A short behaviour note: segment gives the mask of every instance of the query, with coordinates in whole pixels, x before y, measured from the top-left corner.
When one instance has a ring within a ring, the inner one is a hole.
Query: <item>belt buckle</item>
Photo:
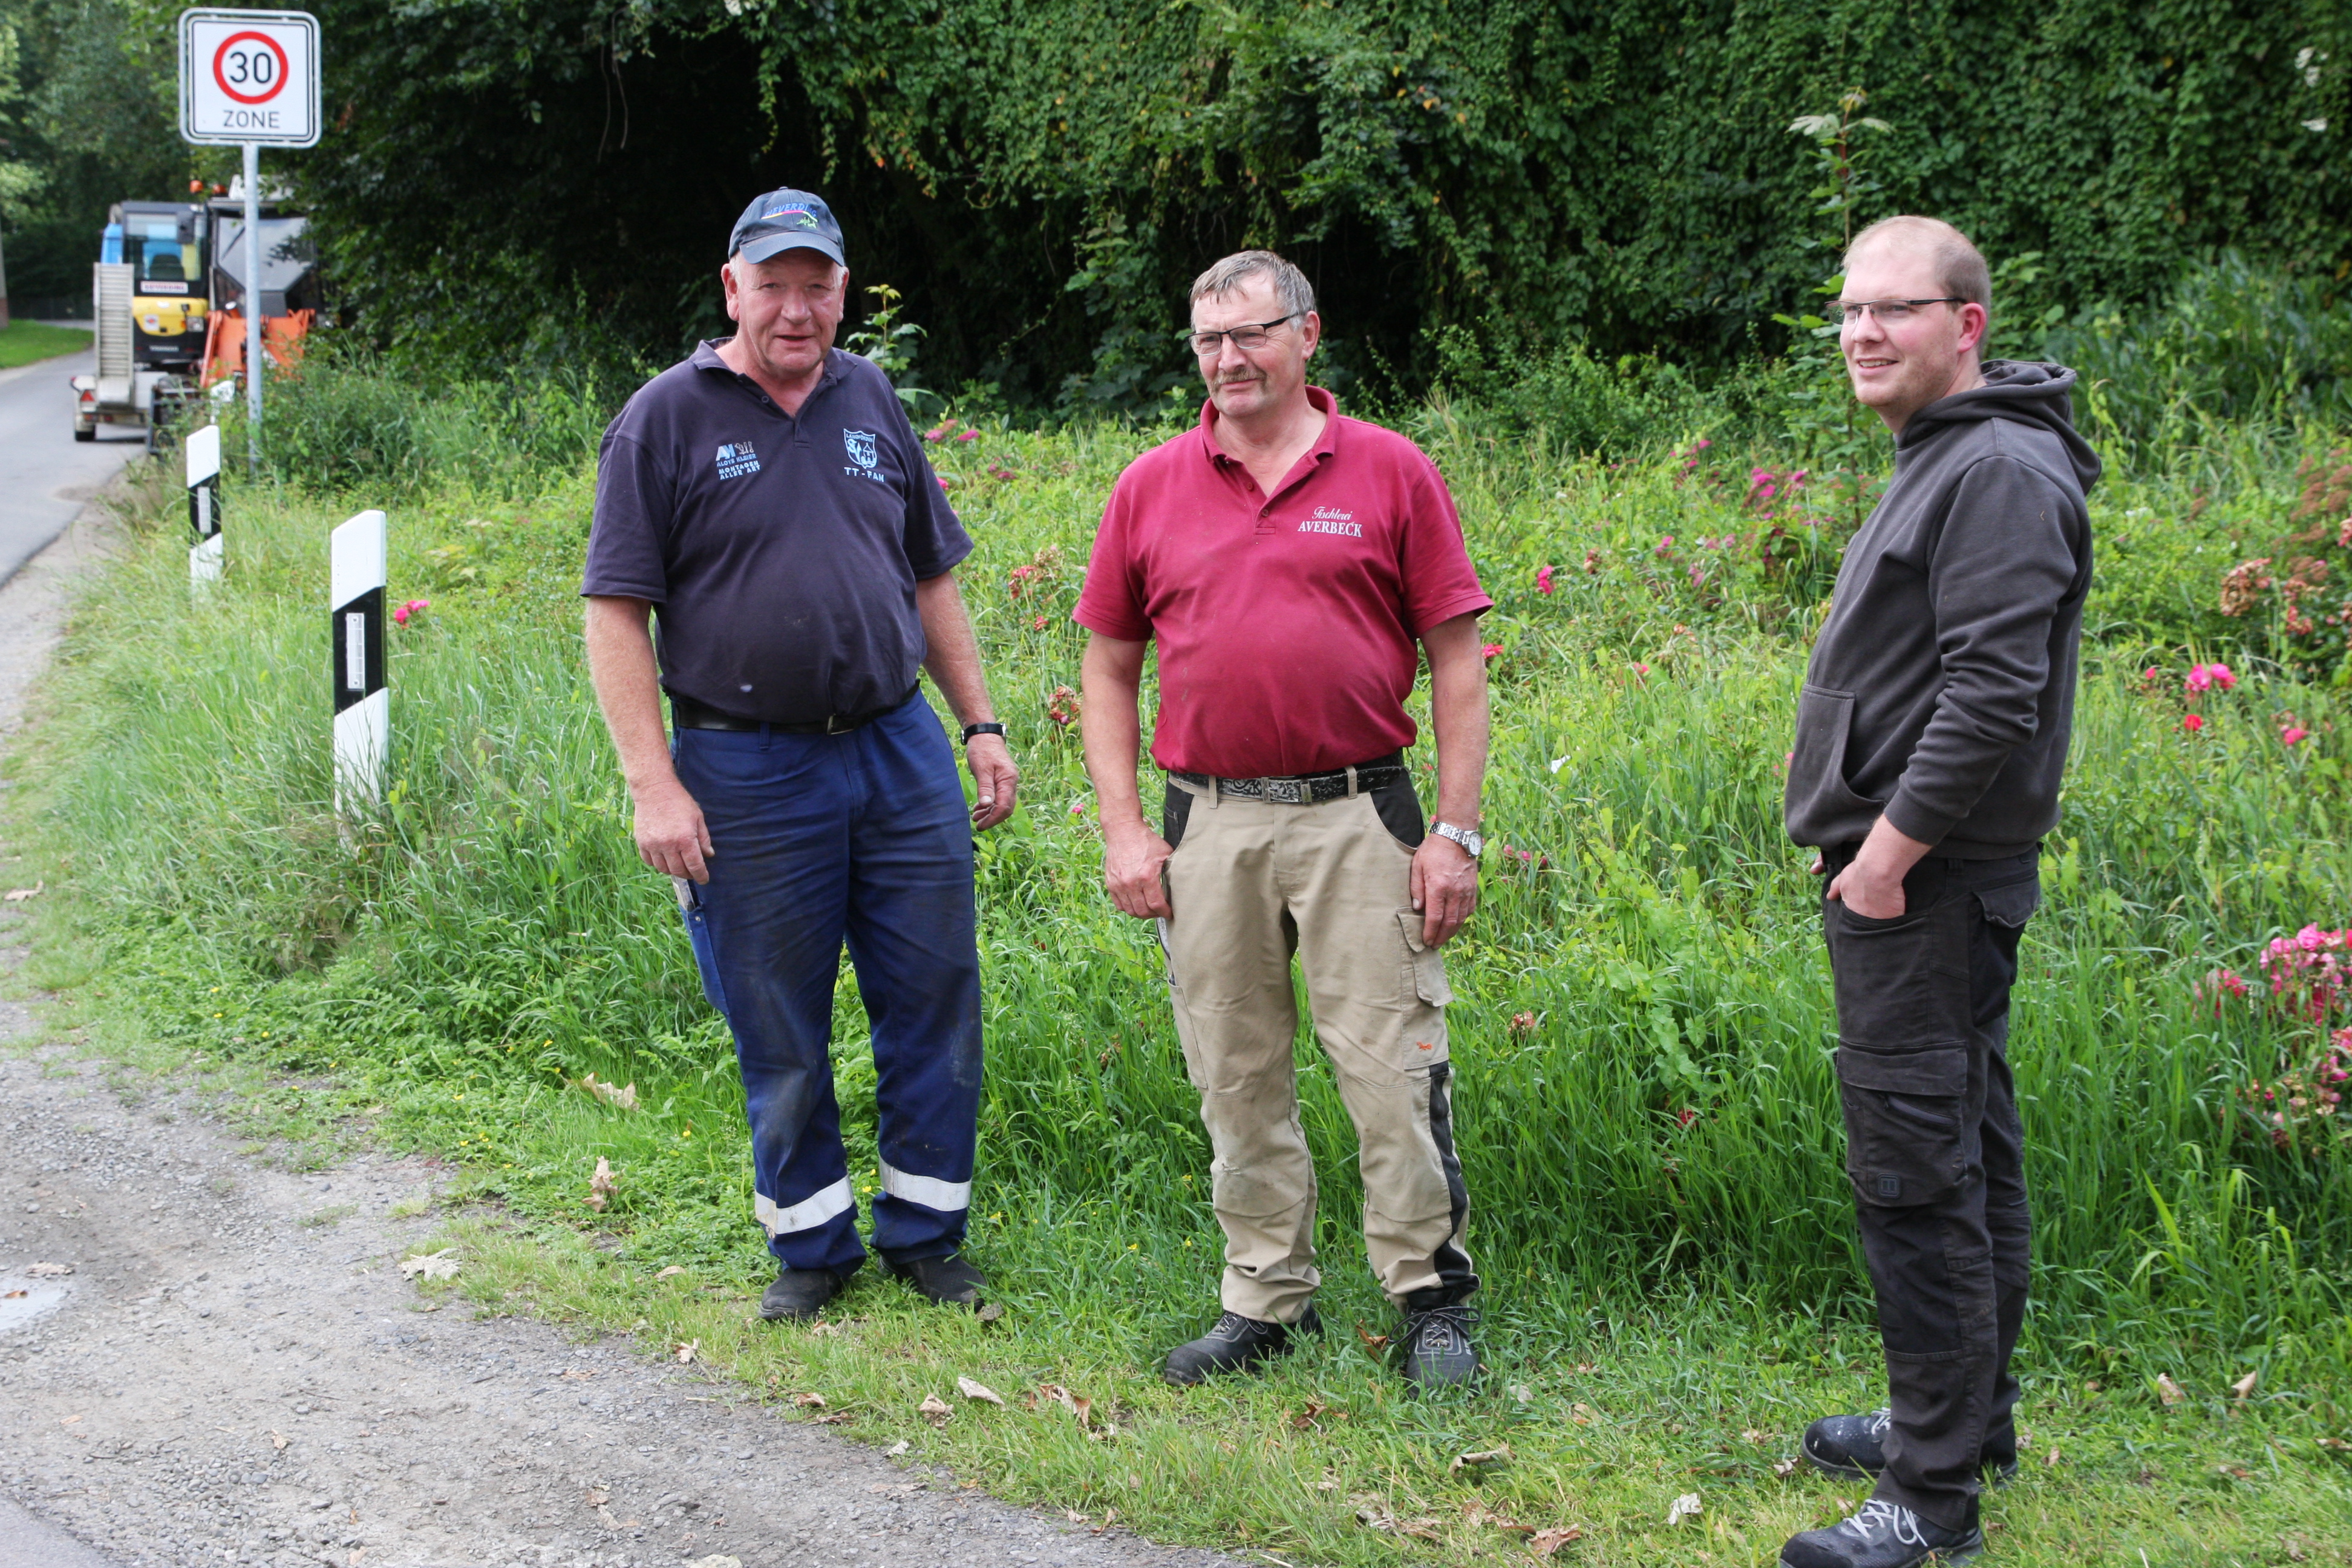
[[[1266,777],[1260,781],[1264,794],[1264,799],[1272,804],[1304,805],[1307,800],[1307,790],[1304,779]]]
[[[834,714],[828,716],[825,721],[824,732],[828,735],[836,735],[849,732],[856,727],[853,719],[843,715]]]

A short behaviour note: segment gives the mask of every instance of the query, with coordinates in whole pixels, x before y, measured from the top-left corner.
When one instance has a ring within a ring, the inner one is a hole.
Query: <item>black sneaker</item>
[[[1300,1334],[1319,1334],[1322,1327],[1311,1304],[1297,1322],[1287,1325],[1253,1320],[1227,1310],[1206,1335],[1171,1350],[1163,1367],[1163,1379],[1173,1385],[1195,1385],[1209,1376],[1248,1370],[1269,1358],[1288,1352]]]
[[[982,1292],[990,1283],[980,1270],[959,1254],[893,1263],[886,1260],[886,1269],[894,1276],[910,1281],[920,1293],[935,1303],[979,1308]]]
[[[1833,1526],[1801,1533],[1784,1543],[1780,1558],[1780,1568],[1912,1568],[1929,1563],[1944,1564],[1968,1562],[1981,1553],[1985,1543],[1980,1530],[1948,1531],[1895,1504],[1871,1498],[1854,1514]]]
[[[1469,1334],[1474,1319],[1469,1306],[1456,1301],[1420,1310],[1408,1310],[1402,1342],[1404,1354],[1402,1375],[1414,1391],[1465,1386],[1475,1381],[1480,1369],[1477,1350]]]
[[[1824,1417],[1811,1424],[1800,1445],[1806,1458],[1814,1468],[1831,1476],[1851,1479],[1875,1480],[1885,1468],[1885,1437],[1891,1423],[1891,1410],[1884,1407],[1868,1414]],[[1982,1467],[1991,1473],[1994,1485],[2004,1484],[2017,1474],[2018,1461],[2013,1451],[2004,1456],[1987,1455]]]
[[[798,1269],[781,1268],[776,1279],[764,1290],[759,1313],[767,1321],[807,1321],[814,1319],[824,1306],[841,1292],[847,1276],[827,1269]]]

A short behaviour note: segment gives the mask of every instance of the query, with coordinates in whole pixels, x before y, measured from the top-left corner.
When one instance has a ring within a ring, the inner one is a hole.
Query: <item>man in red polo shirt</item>
[[[1163,1374],[1175,1384],[1255,1366],[1313,1331],[1315,1178],[1297,1106],[1292,953],[1299,955],[1318,1033],[1360,1137],[1366,1247],[1381,1286],[1404,1312],[1403,1374],[1415,1388],[1467,1384],[1478,1371],[1466,1300],[1478,1284],[1465,1247],[1467,1198],[1454,1140],[1443,947],[1475,907],[1487,710],[1475,616],[1486,608],[1448,491],[1431,461],[1402,436],[1339,416],[1329,394],[1305,380],[1321,330],[1307,279],[1279,256],[1251,250],[1220,260],[1193,284],[1192,342],[1210,394],[1198,427],[1138,458],[1113,489],[1075,617],[1092,633],[1083,664],[1082,731],[1105,836],[1105,885],[1122,911],[1159,921],[1177,1029],[1213,1148],[1213,1203],[1227,1241],[1221,1321],[1205,1335],[1170,1352]],[[1440,775],[1438,819],[1428,832],[1402,754],[1417,734],[1404,706],[1419,666],[1416,640],[1428,655]],[[1160,833],[1145,825],[1138,785],[1139,690],[1145,647],[1158,642],[1160,699],[1151,756],[1168,775]]]

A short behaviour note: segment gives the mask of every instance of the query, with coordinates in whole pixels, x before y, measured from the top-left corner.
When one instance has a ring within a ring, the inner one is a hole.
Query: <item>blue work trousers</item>
[[[784,1268],[851,1271],[864,1260],[828,1053],[836,978],[845,941],[869,1019],[877,1075],[879,1165],[873,1245],[893,1263],[949,1255],[962,1243],[970,1199],[982,1060],[971,833],[954,756],[939,720],[919,694],[890,713],[838,736],[679,729],[672,745],[679,779],[702,808],[714,848],[706,886],[687,885],[685,917],[709,998],[728,1019],[737,1047],[753,1144],[755,1213]]]

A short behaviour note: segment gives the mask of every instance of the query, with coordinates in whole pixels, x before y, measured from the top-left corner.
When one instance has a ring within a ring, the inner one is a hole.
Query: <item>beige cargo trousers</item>
[[[1477,1285],[1465,1245],[1468,1201],[1453,1136],[1451,1078],[1444,1008],[1450,999],[1442,953],[1427,946],[1408,891],[1413,848],[1388,828],[1370,792],[1309,805],[1273,804],[1171,782],[1164,833],[1175,847],[1164,868],[1171,916],[1160,923],[1176,1028],[1213,1147],[1213,1205],[1227,1242],[1222,1307],[1257,1321],[1297,1322],[1320,1282],[1312,1244],[1318,1189],[1298,1110],[1294,1045],[1297,1018],[1290,961],[1298,955],[1316,1030],[1359,1138],[1366,1250],[1379,1283],[1400,1306],[1424,1308],[1465,1297]],[[1421,810],[1402,780],[1387,794],[1391,816],[1408,816],[1417,840]]]

